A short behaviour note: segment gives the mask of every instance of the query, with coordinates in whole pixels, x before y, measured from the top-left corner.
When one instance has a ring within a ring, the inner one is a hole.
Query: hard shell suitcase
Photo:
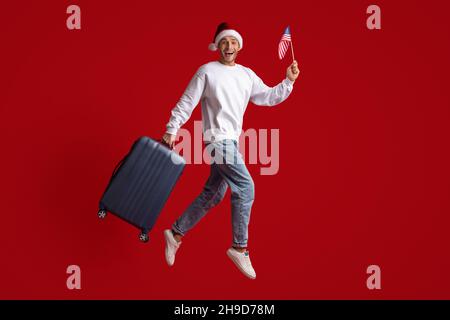
[[[148,233],[155,223],[172,190],[184,169],[185,161],[180,155],[166,146],[147,137],[142,137],[136,140],[128,154],[120,161],[114,170],[108,185],[100,201],[98,215],[99,219],[105,219],[107,212],[110,212],[142,230],[138,238],[145,243],[149,240]]]

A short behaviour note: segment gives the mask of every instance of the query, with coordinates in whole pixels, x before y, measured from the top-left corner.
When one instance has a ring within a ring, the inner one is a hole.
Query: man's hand
[[[173,149],[175,144],[176,137],[177,136],[172,134],[166,133],[165,133],[162,138],[163,143],[164,143],[171,149]]]
[[[294,60],[294,61],[287,69],[286,75],[289,80],[294,81],[296,80],[300,73],[299,68],[298,70],[298,65],[296,60]]]

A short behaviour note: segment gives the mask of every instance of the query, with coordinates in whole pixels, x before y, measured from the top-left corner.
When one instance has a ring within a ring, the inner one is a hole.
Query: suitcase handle
[[[112,174],[111,179],[115,176],[118,170],[125,160],[127,156],[127,154],[125,157],[121,159],[114,169]]]
[[[162,138],[160,141],[160,143],[170,150],[174,150],[174,147],[171,148]]]

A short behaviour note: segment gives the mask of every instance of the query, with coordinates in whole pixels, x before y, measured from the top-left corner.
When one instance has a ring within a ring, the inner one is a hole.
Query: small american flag
[[[291,44],[291,38],[290,27],[288,26],[285,30],[279,43],[278,50],[279,60],[283,59],[288,49]]]

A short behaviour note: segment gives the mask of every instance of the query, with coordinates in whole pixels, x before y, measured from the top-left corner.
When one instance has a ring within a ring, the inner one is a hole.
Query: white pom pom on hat
[[[214,36],[213,42],[209,44],[208,49],[212,51],[217,51],[219,42],[223,37],[227,36],[231,36],[237,39],[239,43],[241,50],[243,47],[243,40],[241,35],[233,28],[228,24],[228,23],[224,22],[218,25],[216,32]]]
[[[216,44],[215,43],[211,43],[208,45],[208,49],[211,51],[216,51],[218,48]]]

